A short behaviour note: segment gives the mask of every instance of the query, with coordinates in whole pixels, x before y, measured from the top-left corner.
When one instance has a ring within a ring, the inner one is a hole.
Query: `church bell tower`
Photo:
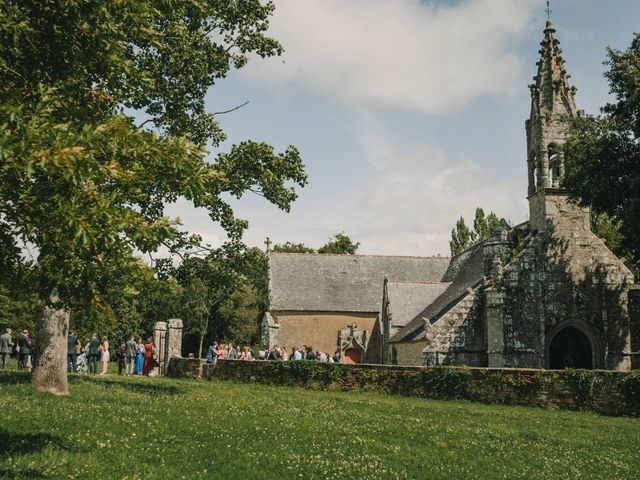
[[[570,120],[582,114],[576,108],[575,94],[577,89],[569,84],[570,77],[565,68],[559,41],[555,35],[556,31],[550,19],[546,23],[539,53],[541,57],[537,63],[537,73],[529,87],[531,94],[531,109],[530,118],[525,122],[527,142],[528,196],[530,212],[530,225],[537,230],[544,229],[549,223],[556,224],[565,207],[559,208],[558,204],[568,205],[565,191],[561,187],[561,180],[565,172],[564,156],[561,147],[565,142],[569,127]],[[571,207],[577,215],[579,210],[580,221],[586,225],[590,222],[589,209],[579,209]]]
[[[555,35],[556,30],[548,19],[544,32],[544,37],[539,51],[540,59],[537,63],[537,74],[533,79],[535,83],[529,85],[531,93],[531,109],[530,118],[525,122],[527,141],[528,197],[543,189],[560,187],[559,182],[564,173],[564,159],[559,147],[564,143],[568,128],[569,118],[578,116],[575,99],[576,88],[569,84],[570,75],[566,72],[559,42]]]

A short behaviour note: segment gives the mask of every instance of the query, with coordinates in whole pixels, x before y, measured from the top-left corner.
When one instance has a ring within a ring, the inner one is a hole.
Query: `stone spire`
[[[549,18],[544,29],[544,38],[540,45],[540,59],[537,63],[537,75],[533,77],[534,83],[529,86],[531,93],[531,117],[526,121],[528,174],[529,178],[528,195],[532,195],[540,189],[558,187],[560,178],[564,173],[564,161],[558,147],[565,141],[568,124],[568,117],[576,117],[578,113],[575,100],[576,88],[569,84],[570,75],[566,72],[559,42],[555,35],[556,30]]]

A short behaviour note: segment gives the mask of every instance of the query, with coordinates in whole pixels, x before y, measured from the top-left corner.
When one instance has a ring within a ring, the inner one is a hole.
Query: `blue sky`
[[[527,85],[532,83],[546,16],[544,0],[486,0],[444,1],[394,0],[276,0],[276,12],[271,23],[271,35],[282,42],[286,53],[277,59],[256,59],[212,88],[206,100],[209,111],[221,111],[249,101],[244,108],[219,118],[230,138],[220,149],[245,139],[267,141],[280,152],[291,143],[300,149],[309,175],[309,184],[302,190],[290,213],[283,213],[258,196],[248,195],[232,203],[237,215],[250,221],[246,242],[263,248],[266,236],[278,243],[290,241],[316,247],[341,230],[360,243],[359,253],[403,255],[447,255],[451,228],[461,214],[471,222],[476,205],[492,211],[515,224],[527,219],[524,121],[529,116],[530,98]],[[552,17],[572,82],[578,89],[577,106],[592,114],[608,99],[608,87],[602,75],[606,47],[627,48],[638,25],[640,3],[636,0],[552,0]],[[216,244],[224,237],[204,212],[180,202],[167,213],[180,217],[187,229]]]

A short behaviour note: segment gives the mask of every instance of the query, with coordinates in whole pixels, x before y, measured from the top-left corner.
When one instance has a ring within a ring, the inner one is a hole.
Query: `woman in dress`
[[[246,345],[243,349],[241,354],[240,355],[240,360],[244,360],[246,361],[251,360],[251,356],[249,351],[249,347],[247,346]]]
[[[102,354],[101,358],[102,362],[102,368],[101,375],[107,374],[108,364],[110,359],[109,346],[108,337],[105,335],[102,339],[102,345],[101,343],[102,350]]]
[[[153,344],[153,340],[150,336],[144,346],[144,356],[143,375],[148,376],[150,372],[154,369],[154,358],[155,349]]]
[[[225,354],[226,346],[223,344],[219,344],[216,353],[217,360],[223,359],[225,358]]]
[[[136,357],[134,374],[139,375],[143,374],[144,351],[144,345],[140,336],[137,341],[136,350]]]

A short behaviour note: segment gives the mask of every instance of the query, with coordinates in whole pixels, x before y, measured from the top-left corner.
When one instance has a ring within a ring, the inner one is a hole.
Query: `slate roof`
[[[359,255],[338,255],[285,253],[269,252],[269,288],[270,310],[275,311],[324,311],[347,312],[380,312],[381,308],[384,278],[415,282],[439,282],[447,269],[450,259],[446,257],[426,257]]]
[[[450,283],[398,282],[389,280],[387,284],[387,296],[389,301],[392,318],[392,327],[396,328],[405,326],[419,314],[423,311],[425,306],[430,304],[447,289]]]
[[[483,242],[451,258],[452,260],[442,280],[444,282],[452,282],[443,293],[414,317],[409,323],[391,338],[389,342],[398,342],[411,340],[418,334],[425,325],[425,320],[433,322],[465,296],[468,290],[475,287],[483,280]]]

